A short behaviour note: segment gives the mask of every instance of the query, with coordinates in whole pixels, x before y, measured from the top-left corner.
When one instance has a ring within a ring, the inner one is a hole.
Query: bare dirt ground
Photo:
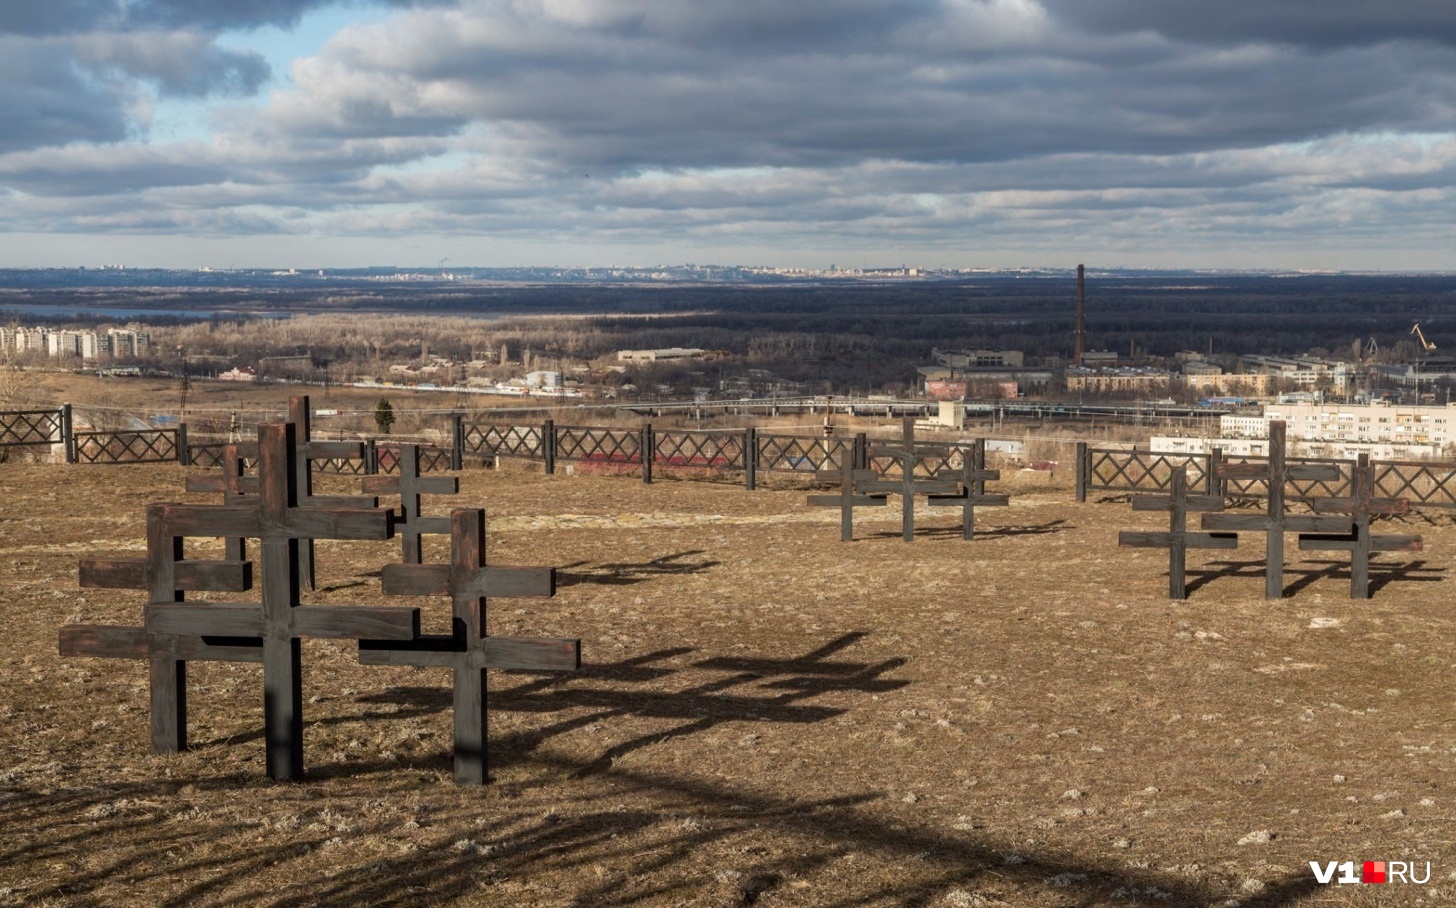
[[[259,666],[192,665],[192,751],[164,758],[148,754],[146,667],[138,662],[58,657],[57,629],[66,622],[138,624],[141,593],[78,589],[77,557],[142,549],[145,504],[210,499],[185,493],[177,466],[75,467],[0,464],[0,602],[7,634],[0,646],[0,904],[48,905],[1269,906],[1450,904],[1456,900],[1456,704],[1451,695],[1450,520],[1415,521],[1401,529],[1426,534],[1427,553],[1409,562],[1381,555],[1374,600],[1353,603],[1339,560],[1290,551],[1287,600],[1264,601],[1261,544],[1197,555],[1190,601],[1166,600],[1166,554],[1117,548],[1117,529],[1159,529],[1161,515],[1134,514],[1125,503],[1074,504],[1070,489],[1008,482],[1012,507],[982,510],[977,539],[962,542],[949,511],[930,518],[915,543],[901,542],[897,508],[859,521],[857,542],[839,543],[836,511],[806,507],[802,490],[746,492],[729,484],[476,470],[464,472],[458,504],[487,507],[491,562],[559,567],[555,600],[492,600],[492,633],[581,636],[584,668],[574,675],[491,674],[491,785],[463,790],[450,783],[450,698],[445,670],[359,666],[352,643],[304,642],[307,782],[275,784],[264,777]],[[397,543],[319,543],[320,602],[385,604],[376,572],[398,555]],[[1430,861],[1428,885],[1315,885],[1308,861]],[[427,631],[448,622],[447,601],[391,600],[425,607]],[[444,560],[443,540],[433,539],[428,559]]]

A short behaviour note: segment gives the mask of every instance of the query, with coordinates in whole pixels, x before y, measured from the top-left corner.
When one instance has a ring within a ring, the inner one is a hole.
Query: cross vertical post
[[[359,657],[362,664],[446,667],[453,669],[454,779],[459,785],[480,785],[488,782],[487,737],[487,668],[533,671],[572,671],[580,667],[580,640],[572,638],[494,637],[487,634],[487,597],[554,597],[555,579],[554,568],[487,566],[485,555],[485,512],[481,509],[455,509],[451,515],[451,563],[447,565],[386,565],[382,574],[385,593],[396,595],[450,595],[452,602],[452,634],[425,635],[406,641],[360,639]]]
[[[1371,522],[1375,516],[1398,516],[1409,512],[1409,500],[1401,498],[1375,498],[1375,472],[1367,453],[1360,453],[1353,472],[1350,497],[1316,500],[1312,505],[1318,513],[1349,514],[1352,526],[1348,535],[1302,534],[1298,540],[1299,549],[1304,550],[1351,552],[1351,599],[1370,599],[1369,564],[1373,552],[1405,551],[1422,551],[1423,545],[1422,536],[1409,534],[1371,535]]]
[[[856,469],[848,450],[842,450],[840,469],[819,471],[818,476],[825,479],[837,479],[840,486],[839,494],[825,495],[810,495],[807,499],[808,505],[837,507],[841,508],[841,541],[850,542],[853,538],[853,508],[877,505],[884,506],[889,503],[885,494],[873,495],[856,493],[856,484],[877,479],[878,473],[873,470]]]
[[[1220,496],[1190,494],[1186,467],[1177,467],[1172,476],[1169,495],[1135,496],[1131,502],[1135,511],[1169,511],[1169,530],[1165,533],[1125,531],[1119,533],[1119,545],[1131,547],[1161,547],[1169,549],[1169,598],[1175,600],[1187,599],[1186,576],[1186,555],[1188,549],[1233,549],[1237,547],[1237,535],[1233,533],[1213,533],[1191,532],[1187,531],[1187,519],[1189,511],[1220,511],[1224,505]]]
[[[958,478],[961,485],[961,492],[951,495],[932,495],[929,500],[930,505],[960,505],[962,509],[962,535],[965,540],[974,539],[974,515],[976,506],[1009,506],[1009,495],[1002,493],[986,493],[985,486],[987,480],[1000,480],[1000,471],[985,469],[985,439],[975,440],[971,449],[962,452],[963,461],[961,470],[948,469],[937,472],[936,478]]]
[[[1203,529],[1264,532],[1266,537],[1265,598],[1273,600],[1283,598],[1284,532],[1343,533],[1349,531],[1349,521],[1336,517],[1292,516],[1285,513],[1285,484],[1291,480],[1333,481],[1341,477],[1338,467],[1327,464],[1308,464],[1286,467],[1286,425],[1281,419],[1269,423],[1269,456],[1266,465],[1221,463],[1214,465],[1218,479],[1263,479],[1267,486],[1267,511],[1265,515],[1250,515],[1215,513],[1202,515]]]
[[[364,492],[376,495],[399,495],[401,503],[396,520],[396,530],[401,539],[403,563],[418,564],[423,560],[422,540],[423,534],[447,534],[451,532],[450,518],[423,516],[422,498],[424,494],[451,495],[459,492],[459,480],[455,477],[421,476],[420,449],[417,444],[405,444],[398,448],[398,474],[392,476],[384,475],[366,476],[361,481]]]

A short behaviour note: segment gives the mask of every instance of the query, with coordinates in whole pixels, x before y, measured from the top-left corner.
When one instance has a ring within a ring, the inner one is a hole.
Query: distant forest
[[[597,358],[622,348],[695,347],[725,352],[740,362],[774,371],[786,380],[822,382],[833,389],[905,386],[917,364],[928,362],[931,349],[1001,348],[1025,351],[1029,360],[1063,363],[1072,353],[1076,289],[1074,277],[998,274],[951,280],[831,281],[771,284],[485,285],[474,283],[383,283],[363,280],[295,281],[272,279],[256,285],[228,286],[191,282],[183,285],[22,286],[0,275],[0,310],[23,305],[25,316],[6,314],[7,321],[38,321],[37,306],[68,322],[79,309],[161,309],[179,315],[211,313],[215,324],[246,314],[409,315],[414,337],[379,337],[368,352],[375,357],[394,355],[394,345],[426,340],[433,352],[462,357],[506,343],[546,357]],[[1414,353],[1408,332],[1415,322],[1443,352],[1456,346],[1456,276],[1168,274],[1089,272],[1086,287],[1088,348],[1165,357],[1186,349],[1219,354],[1324,352],[1345,357],[1372,337],[1388,358]],[[336,361],[356,358],[337,337],[334,350],[313,351]],[[421,316],[456,316],[432,331]],[[355,331],[367,336],[372,319],[350,318]],[[474,330],[462,328],[461,316],[480,320]]]

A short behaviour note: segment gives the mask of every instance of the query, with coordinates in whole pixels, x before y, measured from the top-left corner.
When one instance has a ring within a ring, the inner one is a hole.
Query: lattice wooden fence
[[[73,462],[85,464],[126,464],[176,462],[179,456],[178,430],[143,430],[139,431],[117,431],[77,432],[73,434]]]
[[[41,446],[61,443],[68,436],[69,406],[51,410],[37,410],[0,412],[0,449],[15,446]]]

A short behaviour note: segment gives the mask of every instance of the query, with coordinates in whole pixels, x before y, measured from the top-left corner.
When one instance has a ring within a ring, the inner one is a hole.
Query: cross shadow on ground
[[[608,665],[586,666],[576,674],[533,679],[525,684],[491,693],[490,710],[541,713],[574,712],[571,718],[492,740],[493,753],[503,760],[531,752],[552,737],[626,716],[676,720],[682,724],[615,743],[577,771],[580,776],[609,771],[614,761],[640,748],[695,734],[732,722],[815,723],[843,714],[847,709],[802,702],[818,696],[834,693],[885,693],[905,687],[911,682],[883,677],[907,662],[901,657],[870,663],[829,659],[867,636],[863,631],[841,636],[804,655],[787,659],[739,657],[711,657],[690,664],[693,672],[719,675],[680,689],[625,689],[611,685],[660,683],[684,670],[654,666],[665,659],[684,655],[692,650],[666,650]],[[442,688],[394,688],[364,699],[371,703],[389,702],[413,712],[449,709],[451,692]]]
[[[1059,519],[1042,524],[1030,525],[993,525],[983,526],[978,523],[974,530],[974,539],[1015,538],[1019,537],[1048,535],[1077,528],[1067,524],[1065,520]],[[935,538],[961,538],[963,531],[961,525],[958,523],[952,526],[916,526],[914,533],[916,537]],[[865,534],[863,538],[902,538],[902,530],[885,530]]]
[[[556,581],[558,587],[586,584],[617,586],[641,583],[658,577],[677,576],[702,573],[720,565],[720,561],[708,559],[693,561],[685,559],[704,554],[704,550],[689,550],[656,558],[646,562],[632,563],[609,563],[575,562],[557,568]]]
[[[1348,581],[1350,576],[1349,560],[1305,561],[1294,564],[1285,564],[1284,571],[1287,581],[1282,592],[1285,597],[1293,596],[1321,580],[1342,578]],[[1398,564],[1381,563],[1372,560],[1369,566],[1371,595],[1394,582],[1441,582],[1447,569],[1427,567],[1427,561],[1421,560]],[[1263,578],[1265,574],[1265,561],[1209,561],[1201,568],[1188,567],[1186,591],[1190,594],[1215,580],[1231,578]],[[1322,565],[1319,567],[1302,567],[1309,564]]]

